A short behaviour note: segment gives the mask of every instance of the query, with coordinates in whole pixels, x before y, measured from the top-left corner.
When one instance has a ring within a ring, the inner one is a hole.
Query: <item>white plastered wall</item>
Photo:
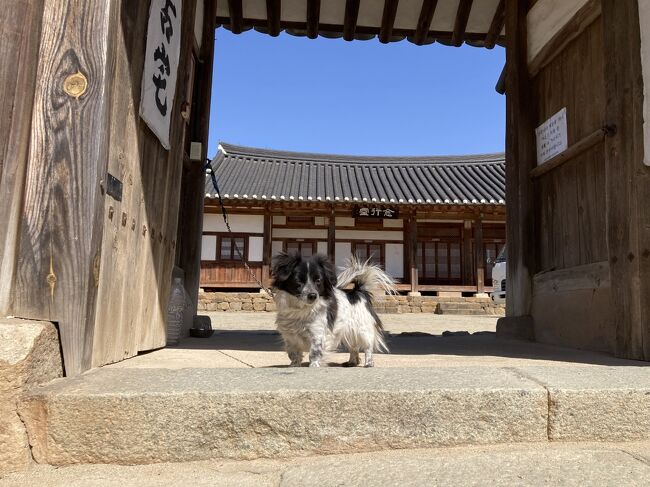
[[[401,219],[384,219],[383,222],[383,226],[386,228],[403,228],[403,220]]]
[[[644,144],[645,150],[644,161],[645,165],[650,166],[650,0],[638,0],[641,35],[641,56],[643,72],[644,88],[644,106],[643,110],[644,124]]]
[[[232,231],[236,233],[263,233],[264,227],[264,215],[243,215],[235,214],[233,215],[229,215],[229,220]],[[226,232],[228,231],[221,214],[206,213],[204,215],[203,232]]]
[[[366,240],[392,240],[399,241],[403,240],[403,231],[393,231],[349,230],[336,230],[336,239],[343,239]]]
[[[302,228],[298,229],[282,228],[273,228],[272,233],[272,238],[281,238],[304,239],[327,239],[327,229],[314,229]]]
[[[337,268],[345,265],[347,261],[350,257],[352,252],[351,247],[351,243],[347,242],[335,242],[335,264]]]
[[[546,45],[575,15],[589,0],[538,0],[527,15],[528,42],[528,62],[531,63]],[[640,0],[641,3],[646,0]]]
[[[202,238],[201,256],[201,260],[211,261],[216,259],[216,235],[203,235]]]
[[[385,246],[385,263],[386,271],[392,278],[404,278],[404,251],[403,253],[404,245],[402,244],[397,244],[387,243]]]
[[[272,255],[275,255],[283,251],[283,242],[281,241],[272,241]]]
[[[249,242],[248,257],[249,261],[254,262],[259,262],[263,260],[263,241],[264,241],[263,237],[249,237]]]

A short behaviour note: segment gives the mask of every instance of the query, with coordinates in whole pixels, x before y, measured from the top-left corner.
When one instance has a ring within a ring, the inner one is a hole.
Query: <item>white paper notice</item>
[[[156,135],[165,149],[170,150],[170,123],[175,94],[181,39],[181,22],[182,0],[151,0],[149,17],[140,109],[140,115],[150,128]]]
[[[568,147],[566,108],[563,108],[540,126],[536,130],[537,152],[537,164],[540,165],[565,151]]]

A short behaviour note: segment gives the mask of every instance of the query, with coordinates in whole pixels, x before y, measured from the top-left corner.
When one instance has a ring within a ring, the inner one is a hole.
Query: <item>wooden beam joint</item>
[[[399,0],[385,0],[382,18],[381,27],[379,35],[379,39],[381,43],[389,43],[391,38],[397,11]]]
[[[502,31],[505,24],[505,0],[500,0],[488,31],[484,45],[488,49],[493,49]]]
[[[438,0],[424,0],[422,6],[419,17],[413,42],[417,45],[421,45],[425,43],[429,33],[434,15],[438,4]]]
[[[357,23],[360,4],[360,0],[347,0],[345,10],[344,24],[343,37],[346,41],[350,41],[354,40]]]
[[[459,47],[464,43],[466,30],[469,17],[472,8],[473,0],[461,0],[459,4],[452,37],[452,45]]]
[[[320,10],[321,4],[320,0],[308,0],[307,9],[307,35],[310,39],[314,39],[318,37],[319,29]]]
[[[233,34],[240,34],[243,29],[243,11],[242,0],[228,0],[229,13],[230,17],[230,24],[231,30]]]

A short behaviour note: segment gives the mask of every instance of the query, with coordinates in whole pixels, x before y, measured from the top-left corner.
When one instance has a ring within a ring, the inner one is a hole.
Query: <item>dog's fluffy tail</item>
[[[355,288],[364,291],[373,295],[380,293],[396,294],[393,279],[378,266],[370,263],[371,260],[361,261],[353,255],[348,261],[346,266],[338,276],[337,287],[344,288],[353,283]]]

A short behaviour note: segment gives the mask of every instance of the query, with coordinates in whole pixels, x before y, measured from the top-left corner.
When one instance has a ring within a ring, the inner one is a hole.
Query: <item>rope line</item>
[[[212,161],[208,159],[205,167],[205,171],[210,174],[212,183],[217,195],[221,209],[223,218],[227,229],[230,234],[233,234],[229,221],[224,203],[218,185],[215,173],[211,165]],[[236,239],[233,238],[232,242],[237,254],[244,266],[246,270],[252,278],[259,286],[260,288],[270,296],[273,297],[273,293],[260,281],[250,267],[243,255],[236,242]]]

